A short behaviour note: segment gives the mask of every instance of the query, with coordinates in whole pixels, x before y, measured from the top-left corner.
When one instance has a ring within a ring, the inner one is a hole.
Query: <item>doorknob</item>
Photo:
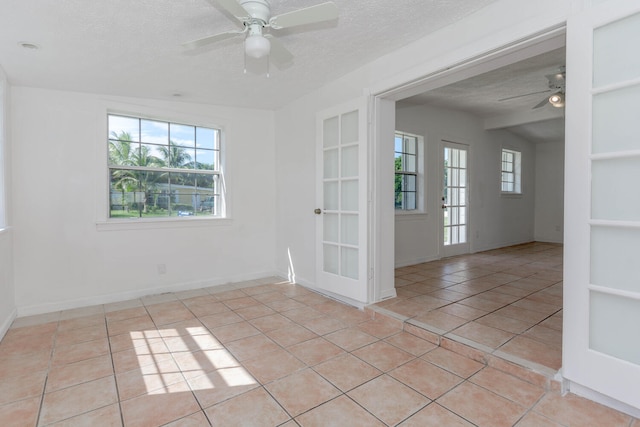
[[[442,209],[446,209],[448,206],[444,204],[442,205]]]
[[[319,208],[316,208],[314,211],[314,212],[316,215],[320,215],[322,212],[323,211]]]

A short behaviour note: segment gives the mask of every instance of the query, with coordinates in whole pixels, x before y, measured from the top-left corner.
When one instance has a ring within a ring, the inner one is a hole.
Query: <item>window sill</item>
[[[229,218],[177,218],[173,219],[148,219],[132,220],[128,219],[122,220],[116,220],[98,221],[96,224],[97,231],[110,231],[133,230],[159,229],[180,228],[208,227],[215,226],[230,226],[233,221]]]
[[[395,211],[395,217],[396,221],[405,221],[422,220],[427,218],[428,214],[423,211]]]
[[[506,198],[521,198],[523,197],[523,193],[517,193],[505,192],[501,192],[501,197]]]

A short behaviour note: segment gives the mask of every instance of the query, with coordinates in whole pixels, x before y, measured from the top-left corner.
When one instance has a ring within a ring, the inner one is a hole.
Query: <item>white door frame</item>
[[[395,212],[393,201],[393,146],[392,142],[395,129],[395,103],[399,100],[460,81],[564,46],[565,42],[565,25],[558,25],[501,47],[426,74],[422,77],[398,83],[382,84],[371,88],[371,122],[369,167],[370,171],[369,181],[371,186],[370,225],[371,234],[369,256],[373,279],[369,289],[370,302],[377,302],[383,299],[395,296],[394,280]],[[468,232],[471,247],[472,234]]]
[[[465,254],[470,252],[470,213],[469,205],[470,195],[470,175],[471,145],[466,143],[453,141],[446,139],[442,139],[439,145],[439,164],[440,192],[438,195],[439,206],[444,204],[443,198],[444,182],[444,165],[443,158],[445,148],[450,147],[458,146],[466,151],[466,164],[465,201],[466,213],[465,242],[449,246],[444,246],[444,215],[447,209],[441,208],[439,214],[439,253],[441,257],[446,257]]]

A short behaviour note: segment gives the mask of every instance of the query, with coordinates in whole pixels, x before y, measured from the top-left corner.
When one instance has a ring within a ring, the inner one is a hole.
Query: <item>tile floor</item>
[[[383,311],[409,323],[485,352],[516,362],[552,378],[561,366],[562,324],[562,245],[545,243],[530,243],[480,253],[455,257],[396,269],[396,285],[398,297],[375,305]]]
[[[562,397],[553,385],[534,376],[526,380],[513,375],[517,366],[479,353],[476,349],[369,310],[361,311],[324,298],[301,287],[272,278],[225,287],[159,295],[124,302],[17,319],[0,344],[0,426],[14,426],[356,426],[581,426],[640,427],[639,420],[571,394]]]

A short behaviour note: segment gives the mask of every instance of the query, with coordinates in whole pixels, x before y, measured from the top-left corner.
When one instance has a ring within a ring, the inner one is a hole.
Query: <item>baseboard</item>
[[[640,418],[640,409],[622,402],[576,383],[569,381],[568,389],[572,393],[586,398],[624,413],[636,418]]]
[[[396,260],[394,267],[395,268],[402,268],[400,267],[410,266],[427,262],[435,261],[441,259],[438,255],[431,257],[423,257],[410,260],[404,260],[398,261]]]
[[[11,326],[11,325],[16,318],[17,316],[17,310],[14,308],[4,320],[0,325],[0,340],[2,340]]]
[[[535,242],[536,240],[527,239],[527,240],[504,242],[496,243],[479,247],[474,246],[470,249],[470,253],[475,253],[493,250],[495,249],[499,249],[507,247],[531,243]]]
[[[158,286],[153,287],[147,286],[141,289],[110,294],[99,295],[56,302],[23,306],[17,307],[17,313],[19,317],[41,314],[84,307],[119,302],[143,297],[171,292],[177,292],[231,284],[258,279],[266,277],[278,276],[278,272],[271,271],[265,272],[247,274],[224,278],[219,278],[172,284],[158,287]]]
[[[536,237],[534,240],[534,241],[544,243],[564,244],[563,238],[558,238],[548,237],[550,238],[544,237]]]

